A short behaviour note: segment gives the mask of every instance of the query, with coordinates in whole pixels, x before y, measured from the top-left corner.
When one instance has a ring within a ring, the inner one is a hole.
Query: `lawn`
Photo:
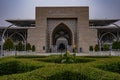
[[[49,56],[23,56],[9,57],[1,58],[0,61],[0,80],[120,80],[120,57],[104,56],[77,56],[76,58],[76,62],[72,63],[61,63],[61,56],[59,55],[53,55]]]

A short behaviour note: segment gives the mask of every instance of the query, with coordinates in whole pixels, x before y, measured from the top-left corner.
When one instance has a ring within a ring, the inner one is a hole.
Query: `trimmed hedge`
[[[60,56],[52,56],[44,58],[37,59],[37,61],[41,61],[49,63],[54,63],[63,64],[65,63],[61,63],[62,59],[62,55]],[[82,58],[76,57],[73,63],[85,63],[95,61],[95,59],[87,58]],[[72,59],[74,59],[74,57],[72,56],[68,56]],[[70,62],[69,64],[71,64]]]
[[[29,44],[28,42],[26,45],[26,50],[29,51],[32,49],[31,46],[30,42]]]
[[[96,52],[99,51],[99,45],[97,43],[94,48],[94,49]]]
[[[36,48],[35,45],[32,45],[32,52],[35,52]]]
[[[24,56],[20,55],[22,56],[17,56],[14,58],[25,58],[29,59],[34,58],[46,58],[48,56],[41,56],[31,55],[33,56],[29,55],[31,56],[27,55],[22,55]]]
[[[89,49],[89,51],[93,51],[94,50],[93,46],[90,46]]]
[[[56,74],[46,78],[48,79],[46,80],[89,80],[86,76],[78,72],[65,71],[65,72],[60,73],[56,73]]]
[[[36,66],[25,62],[21,62],[17,60],[9,60],[11,61],[6,61],[0,62],[0,76],[3,75],[14,74],[18,73],[22,73],[31,71],[40,67],[41,66]]]
[[[112,63],[107,63],[97,66],[99,68],[103,70],[112,72],[119,73],[120,75],[120,62],[110,62]]]
[[[25,47],[22,42],[19,42],[16,46],[16,50],[19,51],[24,51],[24,47]]]
[[[103,69],[107,64],[107,68],[109,66],[115,65],[111,68],[112,70],[117,63],[117,67],[116,68],[120,65],[118,65],[120,62],[120,57],[112,57],[106,56],[100,57],[96,56],[92,57],[77,57],[77,58],[80,62],[80,63],[64,64],[59,64],[53,63],[56,59],[58,59],[59,61],[60,56],[51,56],[45,57],[27,56],[23,56],[23,58],[18,56],[17,58],[11,57],[13,58],[2,58],[4,59],[0,60],[0,64],[5,63],[5,64],[7,63],[11,65],[16,65],[16,66],[20,65],[25,66],[30,66],[28,67],[26,67],[24,68],[26,69],[22,71],[25,71],[27,69],[28,72],[20,73],[18,75],[18,73],[10,75],[10,74],[8,75],[0,76],[0,80],[119,80],[120,78],[120,74],[109,70],[105,70]],[[29,68],[31,65],[33,68],[33,66],[36,67],[29,72]],[[43,61],[45,60],[49,61],[50,59],[52,62],[52,63],[46,62]],[[23,69],[24,67],[22,67],[18,69]],[[82,62],[86,61],[84,62],[86,63],[82,63]],[[87,62],[88,61],[90,62]],[[11,63],[13,64],[10,64]]]

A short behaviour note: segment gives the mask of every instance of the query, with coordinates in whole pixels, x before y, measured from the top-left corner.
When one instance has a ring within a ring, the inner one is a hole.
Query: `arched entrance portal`
[[[72,51],[72,34],[71,30],[64,24],[62,23],[57,26],[56,27],[53,31],[52,36],[52,43],[53,47],[52,48],[52,52],[65,52],[67,50]]]

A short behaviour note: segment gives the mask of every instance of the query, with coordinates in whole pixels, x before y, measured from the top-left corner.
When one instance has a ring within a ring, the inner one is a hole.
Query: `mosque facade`
[[[76,48],[76,52],[80,53],[81,52],[89,52],[89,50],[90,46],[94,46],[97,44],[102,47],[103,44],[108,44],[109,46],[111,45],[113,41],[120,39],[120,31],[115,25],[109,26],[114,23],[120,20],[118,19],[89,19],[89,7],[36,7],[36,16],[35,20],[24,20],[15,20],[9,19],[11,20],[5,20],[8,22],[15,25],[17,27],[13,27],[9,28],[6,34],[6,36],[8,36],[12,38],[14,42],[23,41],[23,43],[30,43],[31,45],[35,45],[36,49],[36,52],[44,53],[47,52],[52,52],[54,53],[63,52],[67,50],[68,50],[73,53],[73,49]],[[5,28],[1,27],[0,28],[1,34]]]

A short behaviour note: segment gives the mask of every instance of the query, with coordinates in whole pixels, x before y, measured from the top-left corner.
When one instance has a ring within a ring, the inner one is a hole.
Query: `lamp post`
[[[1,58],[3,54],[4,56],[3,49],[3,39],[6,32],[9,28],[13,26],[13,25],[14,24],[10,25],[6,28],[5,29],[2,34],[1,37],[1,54],[0,52],[1,56],[0,54]]]

